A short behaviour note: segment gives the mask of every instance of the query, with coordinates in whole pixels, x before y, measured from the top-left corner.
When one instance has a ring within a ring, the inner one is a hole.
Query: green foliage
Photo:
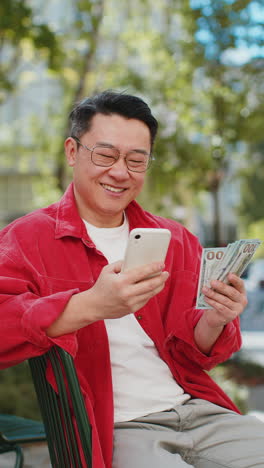
[[[54,69],[58,67],[58,59],[61,53],[58,44],[57,37],[47,24],[41,23],[35,21],[33,11],[26,0],[2,0],[0,6],[0,29],[1,33],[0,52],[0,61],[1,65],[0,78],[0,102],[4,100],[10,92],[15,89],[17,76],[15,72],[25,52],[25,49],[31,46],[33,51],[35,50],[42,53],[42,58],[47,60],[48,66]]]
[[[25,362],[17,366],[4,370],[0,371],[0,413],[14,414],[18,416],[26,417],[34,419],[41,420],[39,409],[31,376],[28,364],[29,363]]]
[[[254,259],[260,258],[264,258],[264,220],[262,216],[262,220],[252,223],[248,224],[244,224],[242,229],[241,230],[241,238],[255,238],[261,239],[262,243],[254,255]]]
[[[159,211],[166,209],[163,199],[166,195],[176,202],[181,202],[181,194],[178,189],[183,179],[193,194],[203,188],[213,193],[218,190],[232,162],[232,153],[237,150],[238,142],[249,143],[254,138],[262,139],[260,99],[252,99],[252,95],[259,96],[262,90],[261,67],[257,67],[256,59],[241,65],[233,64],[228,54],[241,44],[262,45],[263,35],[254,33],[256,27],[263,32],[263,25],[250,14],[248,8],[252,5],[251,1],[214,2],[210,1],[199,7],[199,2],[193,2],[193,9],[189,1],[151,2],[136,2],[128,10],[125,4],[120,6],[116,15],[116,1],[112,0],[106,3],[105,19],[101,31],[101,43],[112,45],[114,52],[102,60],[100,55],[96,56],[95,69],[92,83],[94,87],[126,89],[130,92],[136,92],[149,100],[161,126],[155,149],[156,160],[151,171],[151,183],[147,184],[148,196],[145,197],[147,204],[153,208],[153,198]]]
[[[245,225],[248,226],[248,224],[264,221],[263,202],[264,172],[264,143],[257,145],[250,145],[251,152],[250,157],[251,162],[249,166],[243,170],[241,172],[242,181],[241,188],[242,197],[239,211]]]
[[[31,23],[32,9],[28,6],[24,0],[2,0],[0,7],[0,23],[1,31],[3,31],[4,36],[11,44],[16,45],[17,41],[23,38],[28,36],[28,28]]]
[[[226,393],[236,405],[241,412],[245,414],[248,410],[247,403],[248,393],[248,389],[246,385],[239,384],[232,376],[231,377],[226,364],[219,365],[210,372],[211,376],[215,381]]]
[[[224,366],[230,377],[232,375],[235,380],[240,384],[254,385],[258,383],[263,385],[264,379],[264,367],[257,362],[253,362],[252,360],[249,360],[243,355],[243,348],[240,352],[240,357],[235,357],[224,364]]]
[[[1,16],[6,36],[14,48],[21,50],[21,38],[31,41],[33,47],[47,47],[58,66],[58,73],[53,73],[54,81],[59,84],[62,94],[59,110],[52,118],[60,119],[58,145],[46,149],[54,159],[53,174],[57,177],[60,190],[65,186],[66,177],[63,150],[63,140],[68,130],[67,116],[72,103],[97,89],[112,88],[135,92],[149,101],[160,123],[160,130],[155,149],[156,161],[151,172],[152,183],[148,185],[148,193],[146,197],[152,205],[153,198],[159,210],[166,209],[162,199],[169,194],[174,202],[181,202],[182,197],[178,189],[183,180],[193,194],[202,189],[213,192],[218,189],[231,161],[232,153],[239,142],[250,143],[254,139],[262,140],[262,132],[260,98],[262,69],[254,59],[242,65],[233,65],[227,54],[243,43],[259,46],[263,43],[262,34],[255,31],[263,31],[263,26],[249,11],[252,0],[208,2],[182,0],[164,1],[137,0],[131,4],[115,0],[70,2],[72,17],[67,26],[54,36],[47,24],[34,24],[34,11],[26,1],[5,1],[0,5],[5,14]],[[41,127],[38,153],[44,158],[51,126]],[[5,87],[11,86],[10,74],[4,73]],[[17,30],[13,28],[14,23],[21,25]]]

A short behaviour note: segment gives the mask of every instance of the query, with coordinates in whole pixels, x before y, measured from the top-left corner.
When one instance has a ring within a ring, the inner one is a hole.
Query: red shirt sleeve
[[[76,334],[74,333],[55,338],[51,338],[46,335],[45,331],[57,318],[62,312],[72,295],[79,291],[76,289],[69,290],[48,295],[41,297],[40,292],[40,286],[37,281],[37,277],[33,268],[30,270],[28,262],[23,262],[22,256],[16,257],[16,261],[12,259],[1,250],[0,258],[0,368],[9,367],[29,358],[35,356],[42,354],[48,350],[53,344],[57,344],[73,355],[75,355],[77,348]]]

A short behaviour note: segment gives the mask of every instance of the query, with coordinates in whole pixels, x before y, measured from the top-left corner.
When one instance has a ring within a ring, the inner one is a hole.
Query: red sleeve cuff
[[[209,355],[202,353],[197,346],[194,337],[193,331],[203,311],[196,311],[195,318],[192,323],[189,319],[191,310],[188,311],[185,311],[188,316],[188,319],[182,322],[181,326],[178,326],[174,333],[171,333],[167,339],[167,343],[175,359],[177,359],[177,353],[182,353],[197,365],[206,370],[210,370],[218,364],[230,358],[232,354],[238,350],[241,346],[241,337],[239,323],[239,317],[225,326],[221,334],[216,341]]]
[[[78,289],[77,289],[60,292],[44,297],[35,300],[33,304],[23,315],[21,321],[23,332],[28,341],[37,346],[48,350],[54,343],[67,351],[73,356],[76,355],[78,344],[77,346],[76,332],[53,338],[47,336],[45,331],[58,317],[62,312],[73,294],[78,293]]]

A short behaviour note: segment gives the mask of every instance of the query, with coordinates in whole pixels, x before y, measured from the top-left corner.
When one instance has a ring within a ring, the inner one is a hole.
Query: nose
[[[114,178],[118,180],[125,180],[129,179],[130,176],[129,173],[125,160],[123,157],[120,157],[115,163],[114,165],[110,167],[108,173]]]

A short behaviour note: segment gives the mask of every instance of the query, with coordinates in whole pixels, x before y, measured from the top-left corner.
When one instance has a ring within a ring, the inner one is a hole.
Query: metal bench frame
[[[92,468],[92,458],[91,429],[73,360],[70,354],[57,346],[53,346],[46,354],[29,359],[29,363],[42,416],[47,437],[47,441],[52,465],[53,468],[84,468],[80,456],[80,447],[77,440],[81,441],[82,452],[88,468]],[[46,379],[46,370],[49,362],[51,364],[55,378],[58,392],[56,392]]]
[[[0,414],[0,454],[11,452],[16,452],[15,468],[22,468],[24,460],[23,451],[23,444],[28,443],[33,443],[47,440],[43,424],[40,422],[20,417],[14,415]]]

